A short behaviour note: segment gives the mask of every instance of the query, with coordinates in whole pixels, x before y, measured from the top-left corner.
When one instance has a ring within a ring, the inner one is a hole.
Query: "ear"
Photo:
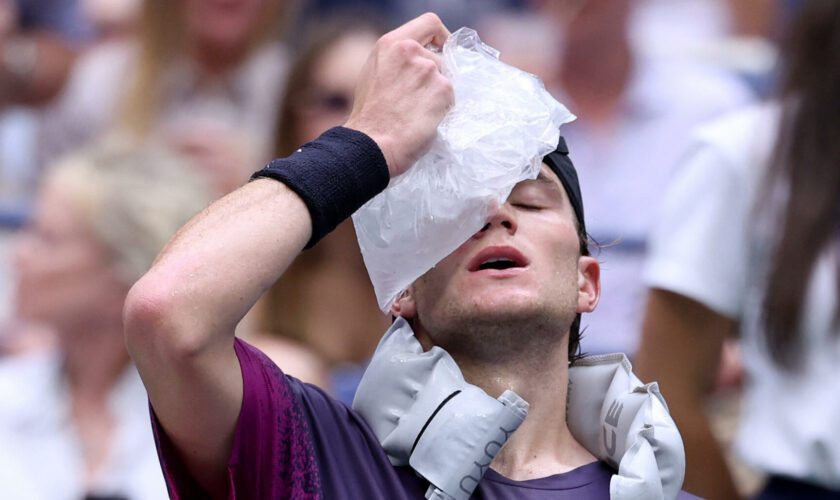
[[[406,319],[411,319],[415,317],[417,312],[416,307],[416,303],[413,297],[413,291],[410,286],[409,289],[405,290],[392,305],[390,311],[393,316],[402,317]]]
[[[599,301],[601,291],[600,280],[600,267],[598,262],[595,258],[588,256],[581,256],[578,261],[578,282],[579,290],[578,303],[576,312],[581,313],[588,313],[594,311]]]

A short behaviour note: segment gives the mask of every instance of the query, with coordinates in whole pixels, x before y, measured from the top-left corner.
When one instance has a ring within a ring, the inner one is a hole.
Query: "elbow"
[[[202,342],[195,329],[191,327],[189,318],[185,316],[186,306],[180,303],[175,287],[149,273],[132,286],[126,298],[123,311],[123,317],[126,347],[136,363],[140,364],[150,357],[154,358],[183,359],[193,357],[202,349]]]

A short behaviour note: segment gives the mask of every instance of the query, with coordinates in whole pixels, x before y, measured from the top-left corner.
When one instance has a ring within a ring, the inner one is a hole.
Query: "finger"
[[[438,68],[438,71],[441,71],[442,67],[442,58],[440,55],[433,52],[429,50],[423,50],[418,54],[422,57],[432,60]]]
[[[450,34],[438,16],[432,13],[426,13],[412,20],[389,33],[387,36],[396,40],[407,39],[412,39],[423,45],[431,44],[437,47],[441,47]]]

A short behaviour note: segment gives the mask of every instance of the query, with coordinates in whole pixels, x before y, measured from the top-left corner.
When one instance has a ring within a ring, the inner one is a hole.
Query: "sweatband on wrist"
[[[303,200],[309,211],[312,222],[312,235],[305,248],[310,248],[368,201],[387,187],[390,177],[386,161],[376,142],[362,132],[342,127],[333,127],[315,140],[306,144],[287,158],[276,159],[252,175],[251,180],[259,178],[270,178],[284,183]]]

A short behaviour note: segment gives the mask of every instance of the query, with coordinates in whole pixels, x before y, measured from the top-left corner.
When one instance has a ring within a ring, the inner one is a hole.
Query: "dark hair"
[[[786,205],[775,213],[783,231],[774,251],[763,309],[767,346],[772,359],[784,369],[795,369],[801,361],[801,340],[797,334],[807,288],[817,259],[840,230],[840,97],[840,0],[812,0],[804,4],[790,31],[785,50],[781,98],[783,112],[774,155],[765,189],[767,194],[779,188],[787,190],[788,196]],[[772,203],[771,196],[764,196],[764,203]]]
[[[568,359],[570,365],[585,356],[581,349],[580,342],[582,338],[582,332],[580,328],[581,315],[579,312],[570,326],[569,334],[568,351]],[[576,220],[576,227],[579,240],[581,256],[590,256],[590,245],[594,246],[598,249],[598,244],[586,233],[585,229]]]

